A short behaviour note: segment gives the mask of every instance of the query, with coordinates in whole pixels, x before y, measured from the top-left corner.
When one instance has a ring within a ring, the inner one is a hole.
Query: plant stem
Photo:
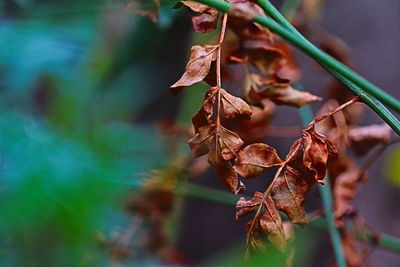
[[[385,234],[379,234],[375,233],[370,230],[366,229],[363,229],[360,234],[356,235],[357,238],[363,241],[365,241],[373,245],[377,245],[383,248],[390,250],[394,252],[400,252],[400,238],[395,237]],[[309,223],[311,227],[313,227],[322,229],[326,229],[327,227],[325,220],[322,218],[318,218]]]
[[[348,79],[339,73],[335,71],[331,71],[330,68],[323,64],[320,64],[325,68],[333,75],[339,80],[344,83],[347,87],[357,95],[360,96],[364,103],[366,104],[380,116],[399,136],[400,134],[400,123],[396,117],[381,103],[373,97],[365,93],[363,90]],[[275,20],[283,27],[290,31],[303,41],[309,43],[309,41],[287,20],[285,18],[268,0],[258,0],[259,4],[265,11],[265,12]]]
[[[317,61],[325,68],[329,71],[333,70],[354,83],[356,85],[362,88],[367,92],[372,95],[398,112],[400,112],[400,101],[399,101],[384,91],[362,77],[346,66],[322,51],[316,47],[296,30],[283,16],[268,0],[259,0],[258,3],[271,17],[277,21],[277,22],[271,20],[263,16],[258,15],[255,19],[255,21],[266,26],[277,33],[281,36],[297,46],[307,53]],[[286,29],[280,27],[280,25],[285,27]],[[295,34],[294,37],[291,32]]]
[[[225,35],[226,27],[227,23],[228,15],[229,14],[225,13],[222,20],[221,31],[217,49],[216,68],[216,78],[218,91],[217,100],[217,112],[216,119],[217,127],[219,127],[220,123],[221,100],[221,84],[222,86],[221,77],[221,54],[222,46]],[[218,132],[217,130],[216,133]]]
[[[378,101],[372,98],[361,89],[358,86],[364,87],[381,100],[397,111],[400,111],[400,102],[363,78],[339,62],[317,48],[304,38],[301,38],[289,30],[272,20],[264,16],[256,15],[253,21],[254,21],[274,31],[289,42],[295,45],[313,58],[337,78],[348,86],[356,95],[360,95],[363,101],[389,124],[399,136],[400,134],[400,123],[394,115],[390,113],[390,111]],[[216,0],[194,0],[196,1],[213,7],[228,13],[231,6],[229,3]],[[267,2],[264,0],[259,0],[260,5]],[[275,13],[283,17],[279,12]],[[289,25],[291,24],[283,18]]]
[[[352,104],[359,101],[360,100],[360,96],[358,96],[354,98],[343,104],[332,110],[321,116],[314,119],[310,124],[315,124],[333,115],[339,111],[343,110],[343,109]]]

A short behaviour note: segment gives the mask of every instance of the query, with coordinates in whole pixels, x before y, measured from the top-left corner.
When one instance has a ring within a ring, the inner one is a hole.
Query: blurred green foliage
[[[154,58],[140,49],[145,45],[153,42],[153,51],[164,44],[160,41],[154,42],[156,36],[163,33],[172,22],[176,11],[170,11],[170,4],[161,7],[161,17],[158,27],[145,19],[123,13],[125,1],[59,1],[12,0],[0,2],[0,207],[0,266],[109,266],[105,249],[101,250],[96,237],[115,216],[124,216],[119,212],[121,199],[126,195],[128,189],[141,183],[140,179],[145,171],[165,165],[168,161],[168,155],[163,147],[162,141],[153,126],[133,123],[141,112],[163,88],[145,82],[151,78]]]

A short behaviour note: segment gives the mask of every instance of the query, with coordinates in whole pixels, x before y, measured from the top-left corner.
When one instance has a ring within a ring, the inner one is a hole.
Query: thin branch
[[[310,124],[315,124],[333,115],[339,111],[340,111],[352,104],[359,101],[361,97],[359,96],[356,97],[341,105],[325,114],[321,116],[314,119]]]

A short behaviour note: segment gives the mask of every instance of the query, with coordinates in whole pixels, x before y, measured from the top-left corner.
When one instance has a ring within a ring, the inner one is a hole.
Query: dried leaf
[[[196,134],[199,130],[199,128],[203,127],[210,123],[210,119],[213,113],[214,109],[214,105],[216,98],[217,93],[218,91],[218,87],[210,87],[205,95],[203,104],[199,111],[193,116],[192,121]]]
[[[198,131],[188,142],[191,149],[194,157],[199,157],[208,153],[212,143],[215,138],[216,126],[215,124],[211,123],[210,123],[198,129]]]
[[[258,214],[258,217],[248,223],[248,238],[251,245],[255,247],[261,248],[263,247],[262,242],[259,238],[259,234],[260,228],[266,235],[271,243],[279,249],[283,251],[286,249],[286,240],[285,233],[283,227],[281,218],[278,211],[275,206],[274,202],[270,196],[264,197],[263,193],[256,192],[251,200],[245,200],[244,198],[240,198],[236,206],[236,219],[240,218],[259,208],[261,204],[263,209],[262,214]]]
[[[306,129],[302,131],[301,147],[296,144],[299,147],[297,148],[302,150],[302,154],[301,161],[297,163],[301,170],[310,175],[318,182],[322,184],[327,183],[323,180],[326,175],[327,164],[330,159],[337,157],[337,150],[335,146],[324,136],[315,132],[315,125],[313,124]],[[290,162],[293,159],[289,159]],[[296,161],[300,161],[297,158]],[[293,163],[289,165],[293,166]]]
[[[209,156],[209,162],[216,170],[220,178],[223,183],[231,192],[235,194],[235,195],[244,190],[244,185],[240,183],[237,175],[233,168],[232,163],[231,165],[230,161],[224,160],[218,152],[212,152]]]
[[[289,166],[285,166],[275,181],[271,191],[272,197],[276,204],[277,208],[287,214],[290,219],[292,223],[306,223],[304,207],[304,203],[307,193],[315,182],[315,180],[310,179],[301,172]]]
[[[379,144],[384,144],[389,142],[391,136],[392,130],[387,124],[382,124],[380,125],[372,125],[360,127],[353,128],[349,130],[349,136],[351,147],[357,156],[362,156],[368,153],[374,147]]]
[[[336,219],[336,224],[339,226],[344,226],[344,222],[342,221],[342,217],[346,214],[349,209],[350,211],[350,204],[356,194],[358,190],[359,182],[365,179],[365,172],[360,170],[357,168],[353,168],[341,174],[337,177],[335,182],[333,191],[334,201],[334,211]]]
[[[216,29],[218,24],[219,17],[219,13],[217,9],[208,6],[194,1],[181,1],[180,3],[188,7],[193,11],[201,14],[197,16],[192,16],[192,21],[193,27],[196,32],[203,33],[207,33],[212,31]]]
[[[199,3],[195,1],[180,1],[180,3],[181,3],[188,7],[193,11],[199,13],[204,13],[212,15],[216,15],[218,14],[218,10],[207,5]]]
[[[196,32],[201,33],[207,33],[213,31],[217,28],[219,19],[219,16],[207,14],[203,14],[199,16],[193,16],[192,19],[193,28]]]
[[[208,153],[208,159],[210,164],[213,165],[222,181],[225,185],[232,193],[236,194],[244,190],[244,185],[239,182],[238,176],[234,169],[230,160],[234,159],[239,151],[243,143],[239,136],[223,127],[210,122],[210,123],[203,127],[199,128],[195,136],[188,141],[194,157],[198,157]]]
[[[240,98],[234,96],[230,94],[225,90],[221,88],[220,94],[221,92],[221,98],[225,117],[229,119],[229,118],[233,119],[234,118],[242,118],[248,120],[251,118],[252,111],[249,105],[244,101]]]
[[[221,127],[217,128],[217,137],[218,141],[217,144],[219,147],[221,155],[224,160],[231,160],[235,158],[243,144],[243,142],[238,135],[231,131],[221,126]]]
[[[249,62],[261,72],[265,74],[271,74],[275,72],[274,70],[278,69],[278,67],[286,63],[286,59],[282,51],[274,46],[269,40],[248,40],[243,42],[243,48],[247,53],[249,58]]]
[[[299,108],[308,104],[312,102],[321,100],[321,98],[311,94],[308,92],[299,91],[295,89],[288,83],[274,83],[264,88],[259,92],[259,96],[263,98],[267,98],[274,102],[275,104],[280,105],[284,105],[291,106]]]
[[[247,146],[239,152],[238,156],[236,159],[234,167],[237,173],[246,178],[256,177],[262,174],[266,170],[272,167],[282,165],[283,161],[279,157],[276,152],[276,150],[272,147],[262,143],[258,143]]]
[[[264,195],[260,192],[256,192],[251,200],[247,200],[243,197],[240,197],[236,204],[236,218],[237,220],[247,215],[256,209],[260,204]]]
[[[181,89],[181,87],[189,86],[201,81],[206,77],[210,70],[211,64],[212,61],[216,60],[216,50],[218,47],[218,45],[196,45],[191,48],[191,55],[188,63],[186,67],[183,75],[175,84],[170,87],[173,93],[178,93]]]

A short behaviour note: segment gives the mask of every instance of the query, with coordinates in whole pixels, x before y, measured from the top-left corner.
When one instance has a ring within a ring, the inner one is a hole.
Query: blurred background
[[[200,161],[190,164],[190,151],[186,144],[191,118],[200,105],[206,86],[197,85],[178,96],[172,96],[167,88],[182,75],[191,44],[211,41],[215,36],[193,34],[187,9],[171,9],[175,1],[161,1],[158,22],[138,15],[137,1],[107,0],[52,1],[48,0],[1,0],[0,5],[0,266],[181,266],[275,266],[282,262],[281,256],[272,252],[243,263],[246,223],[234,219],[235,197],[226,192],[218,177]],[[340,1],[326,0],[320,22],[321,28],[343,39],[348,44],[357,71],[399,99],[400,70],[400,2],[396,0],[376,1],[372,0]],[[400,237],[400,210],[398,204],[400,192],[400,147],[393,146],[372,165],[368,180],[362,187],[354,203],[373,230]],[[295,266],[332,266],[333,256],[327,232],[323,229],[307,227],[299,232],[297,239],[300,246],[296,255]],[[298,52],[303,74],[302,83],[308,91],[323,97],[332,79],[308,58]],[[278,127],[300,126],[300,118],[295,108],[278,108],[271,124]],[[372,263],[377,266],[400,266],[400,254],[376,246],[372,254]],[[267,143],[285,152],[297,136],[285,138],[269,136]],[[379,117],[365,108],[360,120],[361,125],[381,122]],[[266,186],[266,180],[255,179],[247,182],[249,193]],[[308,210],[319,207],[320,196],[315,189]],[[318,110],[321,104],[315,103],[313,109]],[[272,1],[279,6],[282,1]]]

